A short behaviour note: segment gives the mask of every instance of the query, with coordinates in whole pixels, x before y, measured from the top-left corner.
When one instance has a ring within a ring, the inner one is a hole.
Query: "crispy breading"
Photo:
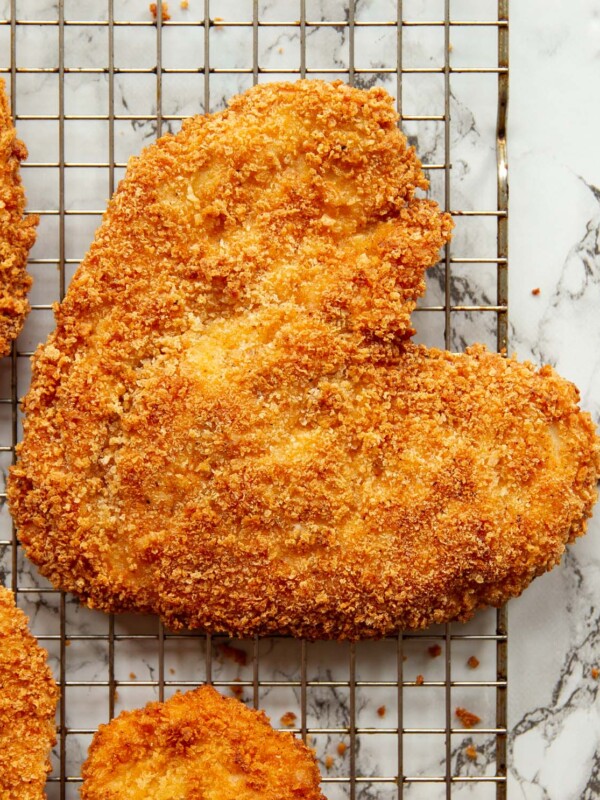
[[[430,203],[414,199],[414,185],[422,185],[418,163],[397,130],[390,100],[381,90],[360,91],[338,84],[304,83],[257,87],[233,101],[229,112],[188,122],[179,136],[165,138],[134,161],[57,316],[57,329],[36,355],[32,387],[26,399],[25,438],[9,484],[9,498],[27,554],[54,584],[74,593],[94,608],[158,612],[170,627],[190,626],[237,635],[284,633],[309,637],[372,637],[455,618],[467,619],[479,605],[502,603],[559,560],[566,542],[582,533],[596,497],[598,445],[591,419],[577,409],[577,390],[547,367],[539,370],[478,348],[457,356],[408,344],[408,314],[421,285],[423,272],[449,234],[449,221]]]
[[[101,725],[93,740],[82,773],[81,800],[88,800],[197,800],[251,800],[256,797],[265,800],[325,800],[319,788],[320,777],[314,754],[291,733],[274,731],[264,713],[248,708],[238,700],[223,697],[211,687],[205,686],[183,694],[176,694],[164,703],[150,703],[143,709],[123,712],[107,725]]]
[[[58,690],[47,662],[47,655],[28,630],[28,621],[26,615],[16,607],[13,592],[0,586],[0,797],[4,800],[40,800],[45,797],[44,788],[46,777],[50,769],[49,753],[56,740],[55,729],[55,712],[58,699]]]
[[[11,342],[19,333],[30,307],[26,298],[32,279],[26,271],[28,253],[35,240],[35,227],[39,220],[34,214],[24,217],[25,197],[19,174],[19,163],[28,156],[26,147],[16,136],[5,91],[4,81],[0,77],[0,357],[9,352]]]

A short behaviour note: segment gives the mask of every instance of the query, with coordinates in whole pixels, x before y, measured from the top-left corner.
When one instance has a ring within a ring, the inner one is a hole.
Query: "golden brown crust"
[[[19,163],[28,156],[26,147],[17,137],[12,121],[4,82],[0,77],[0,357],[9,352],[11,342],[19,333],[29,309],[26,297],[31,284],[31,278],[26,271],[28,253],[35,240],[38,219],[34,214],[24,217],[25,197],[19,174]]]
[[[541,370],[476,348],[462,356],[407,345],[408,315],[421,286],[423,272],[449,234],[449,222],[433,204],[413,199],[414,186],[422,184],[417,161],[397,132],[391,102],[381,90],[363,92],[340,85],[302,82],[256,88],[232,102],[230,112],[188,122],[180,136],[165,138],[132,163],[59,313],[57,329],[37,354],[19,463],[12,472],[8,496],[28,555],[52,581],[96,608],[158,612],[170,626],[198,627],[240,635],[284,633],[310,637],[368,637],[470,615],[477,606],[502,603],[559,560],[566,542],[583,532],[597,493],[598,445],[590,418],[577,409],[577,390],[546,367]]]
[[[47,774],[50,770],[49,753],[56,740],[55,731],[55,713],[58,697],[58,690],[47,663],[47,654],[28,631],[28,620],[24,613],[15,606],[14,595],[7,589],[0,587],[0,796],[5,800],[40,800],[45,797],[44,788]]]
[[[169,800],[176,797],[181,800],[255,800],[325,800],[319,788],[320,776],[313,753],[291,733],[274,731],[264,713],[250,709],[237,700],[223,697],[208,685],[184,694],[177,694],[164,703],[150,703],[143,709],[122,713],[108,725],[101,725],[93,740],[82,773],[81,800]]]

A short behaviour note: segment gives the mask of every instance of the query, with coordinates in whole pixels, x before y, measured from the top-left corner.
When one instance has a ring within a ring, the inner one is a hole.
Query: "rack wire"
[[[493,340],[499,351],[507,346],[508,197],[505,123],[508,92],[508,0],[475,3],[470,0],[351,0],[295,1],[189,0],[188,9],[171,2],[172,20],[160,2],[153,19],[145,2],[42,2],[9,0],[0,11],[0,73],[8,81],[17,128],[34,155],[22,168],[32,208],[43,219],[29,266],[37,282],[27,327],[0,371],[0,465],[3,474],[13,460],[20,433],[19,398],[27,391],[29,355],[51,326],[51,303],[62,298],[104,206],[93,199],[96,176],[103,176],[105,196],[112,194],[129,156],[144,141],[176,127],[192,105],[197,113],[221,107],[225,94],[260,81],[311,77],[342,78],[361,86],[383,83],[396,97],[403,126],[421,153],[426,141],[435,141],[423,161],[435,196],[457,222],[457,235],[429,280],[433,287],[416,311],[421,338],[457,350],[473,332]],[[378,643],[310,643],[277,638],[237,642],[198,633],[171,634],[152,618],[100,616],[53,589],[27,565],[10,524],[2,492],[0,496],[0,572],[32,619],[33,630],[48,650],[62,691],[57,721],[58,741],[47,795],[53,800],[77,797],[80,763],[96,727],[120,710],[206,682],[255,706],[266,707],[277,726],[282,711],[294,709],[287,726],[316,748],[328,797],[369,798],[506,797],[507,610],[480,614],[470,626],[449,625],[419,633],[405,633]],[[460,112],[460,78],[487,80],[481,120],[493,134],[483,172],[495,191],[482,203],[472,182],[457,206],[453,192],[456,139],[455,111]],[[104,107],[87,114],[71,107],[72,79],[80,89],[95,87]],[[462,702],[481,712],[482,723],[474,729],[462,728],[454,710]],[[103,141],[103,157],[86,158],[80,142],[72,156],[73,130],[83,142]],[[146,99],[134,112],[121,99],[132,79],[142,82],[137,95]],[[169,100],[169,93],[189,80],[188,98],[177,110]],[[412,59],[422,41],[442,44],[420,62]],[[365,41],[382,56],[367,64]],[[192,54],[178,64],[173,43]],[[145,53],[137,64],[126,55],[128,47]],[[475,653],[480,665],[477,674],[464,666]],[[328,57],[324,43],[338,41],[335,58]],[[429,79],[437,82],[437,91],[419,92]],[[294,51],[280,64],[275,55],[287,47]],[[80,45],[87,39],[92,54],[88,59]],[[478,234],[468,233],[474,220]]]

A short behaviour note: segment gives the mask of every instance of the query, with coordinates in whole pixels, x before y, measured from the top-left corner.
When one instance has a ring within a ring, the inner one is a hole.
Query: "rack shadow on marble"
[[[270,20],[267,5],[240,0],[241,18],[219,19],[216,0],[189,0],[200,10],[198,19],[163,20],[160,2],[156,20],[121,18],[120,9],[132,11],[135,4],[108,0],[102,18],[78,19],[69,14],[65,2],[58,2],[55,19],[26,18],[25,3],[10,0],[0,31],[9,31],[9,61],[0,63],[0,73],[9,80],[17,127],[55,125],[56,157],[34,157],[24,165],[24,181],[35,190],[52,174],[56,191],[37,194],[57,201],[32,204],[31,211],[41,214],[40,243],[29,260],[41,286],[49,285],[47,296],[33,295],[31,321],[11,354],[9,386],[0,398],[0,459],[11,460],[19,437],[19,398],[27,390],[28,358],[44,335],[53,301],[61,299],[84,250],[73,254],[72,237],[82,239],[87,219],[99,220],[104,204],[88,197],[70,200],[70,176],[80,170],[106,176],[106,194],[110,197],[127,162],[118,149],[125,125],[134,131],[126,156],[137,151],[140,138],[154,138],[189,115],[167,106],[169,78],[201,78],[202,110],[215,110],[230,83],[234,91],[260,81],[304,76],[343,77],[359,86],[382,82],[396,96],[405,129],[412,129],[418,142],[437,125],[441,130],[423,163],[437,198],[459,225],[472,220],[492,231],[493,246],[486,250],[468,234],[446,250],[433,280],[435,290],[415,311],[421,328],[436,324],[441,345],[456,349],[463,341],[457,320],[465,318],[494,338],[498,350],[507,346],[507,197],[504,125],[508,84],[508,2],[485,3],[486,19],[457,18],[464,0],[433,0],[419,5],[439,11],[421,20],[412,1],[338,4],[342,13],[321,20],[319,4],[304,0],[279,6],[281,16]],[[51,800],[75,797],[79,780],[78,762],[84,750],[71,752],[70,742],[85,743],[97,727],[70,720],[72,698],[81,689],[92,702],[101,696],[107,719],[119,711],[120,696],[139,689],[159,698],[206,681],[253,704],[285,708],[286,700],[271,699],[285,690],[298,712],[290,728],[318,748],[326,793],[333,798],[460,797],[472,785],[471,797],[506,798],[506,613],[503,608],[467,630],[455,625],[375,643],[332,645],[334,672],[313,663],[315,643],[257,640],[234,645],[246,654],[235,676],[222,653],[229,640],[198,634],[172,634],[148,620],[139,623],[139,632],[124,630],[120,619],[106,616],[98,633],[72,619],[72,601],[27,572],[14,532],[1,527],[2,564],[23,607],[42,609],[46,615],[35,632],[51,653],[62,690],[58,724],[59,742],[48,790]],[[484,77],[494,82],[495,202],[456,204],[451,188],[455,134],[451,112],[456,108],[457,80]],[[69,157],[68,124],[106,125],[103,158]],[[103,110],[87,114],[68,109],[69,80],[104,82]],[[154,36],[152,65],[122,63],[116,40],[125,31],[129,37]],[[495,295],[458,296],[454,280],[466,269],[495,271]],[[169,66],[165,47],[172,32],[195,37],[201,54],[196,65]],[[455,696],[472,691],[472,708],[486,704],[494,710],[479,728],[465,729],[454,724]],[[85,31],[102,41],[103,64],[73,65],[71,31]],[[407,80],[440,79],[442,104],[407,108]],[[152,109],[117,108],[127,79],[152,79]],[[56,95],[56,109],[20,109],[27,96],[23,80],[48,81]],[[417,691],[437,693],[442,716],[434,723],[417,724],[411,715]],[[56,36],[55,60],[35,66],[24,57],[32,31],[42,37]],[[71,669],[72,653],[81,647],[103,652],[102,677],[76,677],[83,668]],[[221,50],[238,35],[247,49],[244,65],[214,65],[215,34],[219,33]],[[171,651],[186,644],[198,645],[193,676],[181,678],[171,673]],[[444,38],[436,63],[411,62],[413,36],[436,38]],[[465,677],[463,661],[468,647],[485,649],[491,669],[480,681]],[[309,42],[323,30],[336,36],[340,44],[335,59],[316,62]],[[412,748],[431,746],[413,740],[441,743],[435,770],[411,769]],[[388,36],[386,59],[363,65],[361,37]],[[142,679],[120,674],[122,650],[127,661],[150,653],[153,665]],[[494,36],[494,64],[468,58],[469,47],[489,32]],[[272,62],[279,33],[298,49],[296,64]],[[278,647],[296,652],[287,677],[275,677]],[[483,762],[483,769],[463,758],[465,740],[473,743]],[[374,742],[385,741],[386,763],[364,756]],[[453,39],[461,42],[465,63],[453,64]],[[378,645],[386,652],[384,668],[371,656]],[[377,11],[395,6],[393,19]],[[427,655],[437,644],[441,656]]]

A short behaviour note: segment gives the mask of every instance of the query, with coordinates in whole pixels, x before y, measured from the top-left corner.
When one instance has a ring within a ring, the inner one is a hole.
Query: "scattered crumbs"
[[[377,708],[377,713],[379,717],[384,717],[386,713],[386,709],[385,705],[383,705]]]
[[[482,720],[478,716],[464,708],[458,707],[455,710],[455,714],[462,724],[464,728],[472,728]]]
[[[213,23],[215,23],[215,29],[218,30],[222,30],[223,26],[217,23],[222,23],[225,19],[221,17],[214,17],[213,19]]]
[[[188,0],[181,0],[180,4],[180,8],[183,10],[188,10],[189,6],[189,4]]]
[[[240,666],[246,666],[248,661],[248,656],[245,651],[228,644],[224,643],[218,646],[224,656],[232,660]]]
[[[162,10],[162,21],[167,21],[171,19],[168,8],[168,4],[165,2],[161,2]],[[158,16],[158,10],[157,3],[150,3],[149,9],[154,19],[157,20]]]
[[[294,727],[297,717],[295,713],[291,711],[287,711],[281,716],[280,721],[281,725],[288,727]]]
[[[214,17],[213,20],[215,22],[223,22],[224,20],[224,18],[220,17],[216,16],[218,17]]]
[[[136,675],[134,672],[130,672],[129,675],[130,680],[136,680],[137,676]]]
[[[169,672],[171,675],[175,675],[176,671],[173,667],[169,668]]]
[[[284,52],[284,48],[279,46],[278,51],[279,54],[283,54]]]
[[[474,745],[470,743],[470,745],[466,747],[465,752],[466,757],[471,761],[476,761],[477,759],[477,751]]]
[[[119,698],[119,693],[117,689],[115,689],[113,693],[113,697],[115,702],[117,702]]]
[[[316,738],[314,735],[310,734],[307,737],[306,741],[308,745],[312,747],[314,746],[316,742]]]
[[[539,289],[541,288],[537,287],[533,289],[532,288],[531,293],[532,295],[536,296],[540,295],[541,290]]]
[[[597,680],[600,675],[600,671],[597,667],[593,667],[591,670],[591,675],[594,680]]]
[[[416,677],[416,685],[420,686],[423,685],[424,681],[424,677],[422,674],[418,674]]]
[[[453,48],[454,50],[452,43],[449,43],[448,46],[448,52],[453,52]]]
[[[442,648],[439,644],[435,644],[429,647],[428,648],[428,652],[431,658],[435,658],[440,656],[442,652]]]
[[[339,755],[343,757],[344,756],[347,749],[347,744],[343,742],[339,742],[337,746],[337,751]]]
[[[67,639],[65,641],[65,647],[69,647],[71,644],[71,640]]]
[[[240,697],[243,693],[243,688],[241,685],[237,684],[233,684],[229,686],[230,690],[235,696]]]
[[[325,758],[324,763],[326,770],[330,770],[333,765],[334,761],[334,757],[331,755],[327,755]]]
[[[480,663],[476,656],[472,655],[472,657],[471,655],[467,661],[468,668],[475,669],[479,667]]]

